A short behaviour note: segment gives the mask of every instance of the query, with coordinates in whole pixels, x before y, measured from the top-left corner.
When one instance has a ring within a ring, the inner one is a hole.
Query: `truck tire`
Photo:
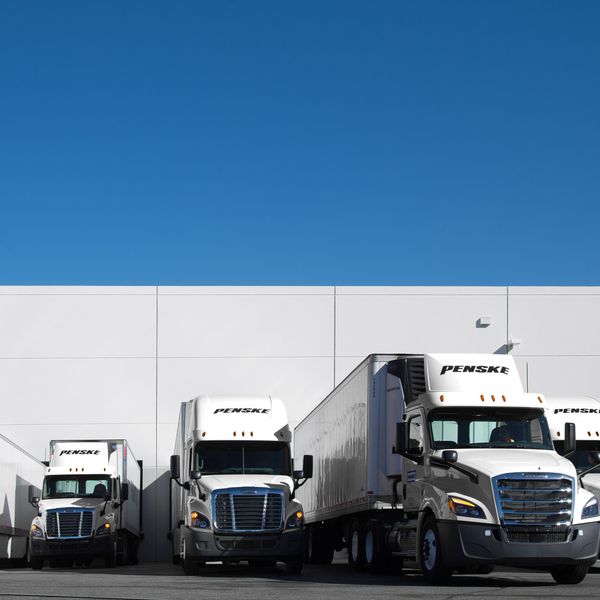
[[[385,542],[385,533],[383,528],[379,522],[375,520],[370,520],[367,524],[364,537],[364,551],[365,565],[369,573],[382,573],[388,570],[391,556],[386,547]]]
[[[105,568],[114,568],[117,562],[117,544],[116,539],[111,550],[108,554],[106,554],[104,558]]]
[[[435,518],[432,516],[427,516],[422,524],[419,545],[421,571],[425,579],[431,583],[439,583],[447,581],[452,576],[452,570],[444,566],[442,549],[438,530]]]
[[[302,571],[303,567],[303,562],[301,557],[298,557],[297,559],[286,562],[285,566],[285,570],[286,574],[291,575],[300,575]]]
[[[325,527],[314,525],[307,527],[305,534],[305,551],[304,562],[308,564],[326,565],[331,564],[334,554],[334,549],[329,535]]]
[[[575,565],[567,565],[565,566],[559,566],[552,568],[550,572],[555,581],[560,584],[579,584],[584,580],[588,572],[589,566]]]
[[[129,537],[126,533],[122,535],[118,535],[117,542],[117,548],[116,565],[121,566],[129,564]]]
[[[33,571],[34,570],[42,570],[44,565],[44,561],[42,558],[32,557],[31,557],[30,561],[30,565]]]
[[[139,543],[137,539],[131,539],[129,549],[129,564],[133,565],[137,565],[139,561]]]
[[[348,548],[348,564],[356,570],[360,570],[364,568],[365,564],[364,553],[364,528],[362,522],[358,520],[353,520],[349,528],[347,544]]]

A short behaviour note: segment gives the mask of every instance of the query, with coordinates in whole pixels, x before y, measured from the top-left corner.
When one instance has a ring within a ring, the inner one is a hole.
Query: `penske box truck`
[[[44,477],[41,497],[34,497],[30,500],[37,508],[37,515],[33,520],[30,533],[31,565],[32,569],[42,569],[47,559],[50,566],[89,565],[95,557],[103,559],[106,567],[112,567],[116,564],[137,564],[139,543],[142,538],[142,461],[137,461],[126,440],[122,439],[104,440],[54,440],[50,442],[50,461]]]
[[[207,562],[248,561],[250,565],[262,566],[275,565],[277,561],[284,562],[288,574],[301,572],[304,547],[302,506],[295,496],[297,488],[311,476],[312,467],[311,456],[304,457],[302,471],[293,472],[290,448],[291,434],[284,405],[279,399],[271,397],[225,397],[201,396],[181,404],[174,454],[171,458],[172,496],[172,513],[171,534],[174,562],[181,562],[186,574],[197,574]]]
[[[524,393],[513,358],[505,355],[443,354],[410,355],[394,354],[369,356],[295,428],[295,453],[314,455],[314,477],[297,492],[305,511],[308,562],[329,563],[334,549],[348,548],[348,561],[356,567],[376,571],[388,568],[390,562],[415,561],[428,581],[446,581],[454,572],[486,573],[499,564],[548,570],[558,583],[579,583],[597,558],[600,535],[598,499],[580,485],[574,465],[554,450],[544,409],[547,402],[541,394]],[[574,425],[569,422],[563,433],[567,452],[575,447]]]
[[[0,434],[0,564],[26,564],[28,553],[28,540],[31,521],[36,512],[29,502],[29,498],[34,495],[39,495],[45,471],[45,466],[31,455],[4,436]]]

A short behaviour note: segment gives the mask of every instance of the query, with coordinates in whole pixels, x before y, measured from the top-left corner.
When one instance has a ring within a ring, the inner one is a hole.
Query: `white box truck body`
[[[247,561],[252,565],[264,565],[284,562],[289,573],[298,573],[302,567],[303,543],[303,519],[302,506],[295,498],[299,477],[310,476],[309,460],[304,462],[304,473],[293,472],[290,444],[291,434],[284,405],[279,399],[270,397],[226,397],[202,396],[182,403],[174,451],[171,458],[172,498],[171,536],[173,544],[173,561],[181,563],[188,574],[201,572],[198,568],[212,561]]]
[[[598,500],[579,485],[574,465],[554,451],[544,411],[545,397],[524,392],[512,357],[504,355],[442,354],[416,355],[370,355],[294,429],[295,454],[311,453],[314,457],[314,477],[297,494],[305,509],[307,545],[306,559],[314,563],[329,563],[335,550],[347,546],[349,563],[375,571],[389,567],[391,557],[416,562],[427,579],[441,582],[455,572],[483,573],[500,564],[549,570],[557,581],[574,584],[582,580],[597,557],[600,534]]]
[[[0,434],[0,561],[15,561],[25,563],[27,554],[30,525],[36,511],[29,501],[32,496],[39,495],[42,485],[45,470],[45,466],[31,455],[4,436]]]
[[[41,497],[34,500],[38,507],[38,514],[31,524],[31,567],[41,569],[46,558],[51,566],[70,566],[74,562],[87,565],[95,558],[102,558],[108,568],[118,564],[137,564],[138,544],[142,537],[142,463],[137,461],[125,439],[105,440],[54,440],[50,442],[50,460],[45,474]]]

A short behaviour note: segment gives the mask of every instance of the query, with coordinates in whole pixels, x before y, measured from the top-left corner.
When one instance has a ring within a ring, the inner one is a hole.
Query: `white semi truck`
[[[575,465],[581,485],[592,493],[600,500],[600,400],[589,396],[570,396],[568,397],[547,397],[546,402],[546,414],[550,427],[551,436],[556,450],[559,454],[564,455]],[[565,450],[564,431],[567,422],[574,423],[576,430],[576,449],[566,454]]]
[[[29,530],[32,519],[36,513],[34,508],[29,504],[29,498],[33,495],[39,494],[41,488],[45,470],[45,466],[38,460],[4,436],[0,434],[0,562],[27,564]]]
[[[139,542],[142,538],[142,461],[137,461],[125,439],[104,440],[54,440],[50,442],[50,459],[45,474],[41,496],[30,498],[38,512],[30,527],[31,565],[32,569],[42,569],[46,559],[51,567],[90,564],[94,558],[102,558],[108,568],[118,564],[137,564]]]
[[[195,574],[208,562],[248,561],[252,565],[262,566],[273,565],[278,561],[285,563],[287,573],[298,573],[302,570],[303,541],[303,510],[295,495],[296,490],[312,473],[312,457],[304,457],[302,471],[293,472],[290,448],[291,434],[284,406],[280,399],[269,397],[227,397],[201,396],[181,404],[174,454],[171,458],[172,498],[171,536],[174,562],[181,562],[186,574]]]
[[[548,570],[559,583],[579,583],[598,556],[600,529],[597,498],[580,486],[574,465],[554,451],[544,410],[546,401],[541,394],[524,393],[513,358],[505,355],[445,354],[407,355],[370,355],[295,428],[295,452],[315,455],[314,477],[297,493],[305,508],[307,560],[314,563],[330,563],[334,549],[348,548],[348,561],[357,568],[365,567],[374,572],[404,561],[416,561],[426,579],[437,582],[445,580],[454,572],[489,573],[496,564]],[[566,450],[571,451],[575,442],[572,423],[565,428]]]

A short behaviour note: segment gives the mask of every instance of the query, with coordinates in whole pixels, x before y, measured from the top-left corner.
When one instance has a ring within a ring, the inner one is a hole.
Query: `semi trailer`
[[[39,494],[44,476],[45,466],[35,458],[6,437],[0,434],[0,564],[27,564],[29,549],[28,539],[31,521],[35,514],[35,510],[28,501],[31,495]]]
[[[576,468],[580,484],[595,495],[600,501],[600,399],[588,396],[571,396],[567,397],[547,397],[546,402],[546,414],[550,427],[551,435],[556,451],[570,460]],[[576,430],[576,450],[569,453],[565,452],[564,429],[567,422],[575,423]]]
[[[50,459],[45,474],[41,496],[33,496],[30,501],[38,510],[30,528],[31,568],[42,569],[47,559],[50,567],[67,567],[73,564],[88,565],[96,558],[103,559],[106,567],[113,567],[117,564],[138,564],[138,543],[143,539],[142,522],[142,461],[137,461],[126,440],[122,439],[103,440],[54,440],[50,442]]]
[[[505,355],[454,354],[382,354],[368,356],[294,429],[295,452],[314,454],[314,476],[297,494],[305,509],[306,561],[313,563],[330,563],[334,551],[347,547],[349,564],[375,572],[414,561],[428,581],[445,581],[454,573],[485,573],[500,565],[548,570],[559,583],[579,583],[598,556],[600,533],[598,499],[580,485],[574,465],[554,450],[544,410],[547,400],[540,394],[524,393],[513,357]],[[562,434],[567,453],[575,449],[575,426],[569,421]]]
[[[172,512],[170,534],[174,563],[181,563],[186,574],[197,574],[207,562],[231,562],[248,561],[251,566],[269,566],[283,561],[288,573],[301,573],[304,547],[303,532],[303,508],[295,497],[296,491],[311,475],[312,467],[311,456],[304,457],[302,471],[293,471],[290,448],[291,434],[284,406],[280,399],[269,397],[225,397],[201,396],[181,404],[174,454],[171,458],[171,477],[173,481],[171,500]]]

